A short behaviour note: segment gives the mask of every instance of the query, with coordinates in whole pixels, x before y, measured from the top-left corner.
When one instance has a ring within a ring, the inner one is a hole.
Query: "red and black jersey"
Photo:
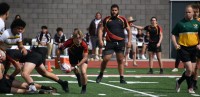
[[[84,53],[88,53],[88,46],[86,42],[82,39],[82,41],[80,45],[78,45],[74,44],[73,39],[73,38],[69,39],[68,40],[64,42],[63,46],[60,48],[63,49],[68,48],[68,53],[72,53],[74,55],[82,55]]]
[[[160,37],[160,33],[162,33],[163,32],[161,27],[158,25],[154,27],[154,26],[149,25],[145,27],[144,30],[147,30],[145,31],[149,32],[150,37],[148,38],[150,38],[149,41],[150,42],[159,42]]]
[[[106,32],[107,32],[106,39],[108,41],[119,41],[124,40],[125,36],[124,31],[124,27],[125,29],[128,25],[129,26],[127,21],[124,17],[120,16],[115,17],[107,16],[103,21],[103,26]]]

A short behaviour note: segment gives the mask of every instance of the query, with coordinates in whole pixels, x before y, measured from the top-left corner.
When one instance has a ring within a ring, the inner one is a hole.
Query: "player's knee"
[[[102,62],[102,64],[107,64],[110,59],[104,58]]]
[[[82,77],[83,76],[86,76],[87,75],[86,72],[81,72]]]
[[[186,72],[186,76],[191,76],[193,73],[193,71],[191,70],[187,70]]]

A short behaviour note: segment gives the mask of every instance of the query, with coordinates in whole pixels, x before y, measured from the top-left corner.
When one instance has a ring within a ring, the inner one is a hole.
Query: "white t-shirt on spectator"
[[[48,41],[44,33],[41,40],[42,43],[47,43]]]
[[[98,19],[95,19],[96,31],[95,33],[97,34],[97,29],[99,24],[101,20],[102,19],[96,20]]]
[[[22,34],[21,33],[19,34],[13,35],[13,32],[12,34],[11,29],[6,29],[0,37],[0,41],[1,41],[7,44],[11,45],[15,45],[19,42],[22,42]]]
[[[3,34],[3,33],[5,29],[5,23],[3,19],[1,17],[0,19],[0,35]]]
[[[136,36],[138,33],[138,29],[134,27],[130,27],[130,29],[132,37],[132,42],[136,42],[137,38]],[[128,31],[127,33],[126,29],[124,29],[125,37],[125,42],[128,42]]]

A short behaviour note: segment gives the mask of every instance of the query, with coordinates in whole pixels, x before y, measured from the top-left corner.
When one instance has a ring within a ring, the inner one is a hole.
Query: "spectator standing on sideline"
[[[150,36],[149,39],[148,47],[149,57],[149,63],[150,69],[148,73],[149,74],[153,74],[153,57],[155,52],[158,59],[158,61],[160,68],[160,74],[163,74],[163,66],[161,58],[161,44],[163,37],[163,32],[161,27],[160,26],[159,24],[158,26],[157,19],[156,17],[152,17],[150,21],[151,21],[151,25],[149,25],[145,27],[138,26],[134,25],[133,26],[139,29],[143,30],[143,29],[147,31],[147,33],[148,31]]]
[[[133,58],[132,56],[133,60],[133,66],[137,66],[136,59],[136,55],[137,43],[137,39],[136,35],[138,34],[139,30],[136,28],[131,26],[133,25],[133,24],[136,20],[131,16],[129,17],[128,18],[128,22],[129,24],[132,37],[131,46],[132,54]],[[125,54],[125,66],[128,66],[128,62],[127,62],[129,51],[130,53],[130,48],[126,47]],[[125,41],[127,44],[128,40],[128,34],[126,30],[124,30],[125,35],[126,39],[125,37],[126,40]]]
[[[100,27],[101,24],[102,26],[102,21],[101,17],[102,19],[102,14],[99,12],[97,12],[95,16],[95,19],[92,20],[89,27],[89,32],[92,45],[92,57],[90,58],[97,59],[98,60],[102,58],[102,47],[99,46],[99,44],[98,39],[99,41],[98,35],[98,31]],[[99,47],[99,54],[98,52],[99,55],[96,54],[97,47]]]

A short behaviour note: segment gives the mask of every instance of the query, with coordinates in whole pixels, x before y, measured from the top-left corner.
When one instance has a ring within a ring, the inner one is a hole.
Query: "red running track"
[[[124,68],[149,68],[149,65],[148,60],[138,60],[137,63],[138,65],[137,66],[133,66],[132,60],[129,60],[128,63],[129,65],[126,67]],[[171,59],[163,59],[163,67],[166,68],[174,68],[175,64],[174,66],[175,60]],[[100,68],[101,62],[102,61],[88,61],[88,68]],[[117,62],[114,60],[112,60],[108,62],[107,67],[108,68],[117,68]],[[47,59],[46,62],[47,65],[49,61],[52,67],[53,65],[54,67],[55,61],[54,59],[53,59]],[[154,61],[154,66],[152,67],[156,68],[160,68],[159,67],[157,60]],[[183,66],[182,62],[180,62],[179,67],[179,68],[183,68]]]

